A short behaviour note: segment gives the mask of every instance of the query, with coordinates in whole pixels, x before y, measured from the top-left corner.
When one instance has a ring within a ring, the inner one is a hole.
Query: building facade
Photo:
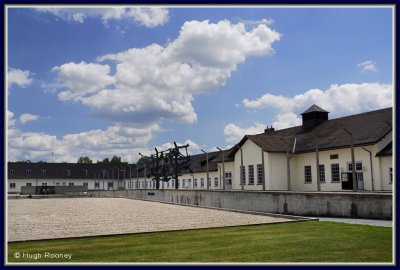
[[[393,191],[393,153],[392,108],[385,109],[329,120],[328,112],[314,104],[302,114],[302,125],[295,127],[279,130],[268,128],[261,134],[245,135],[242,140],[229,150],[219,151],[191,156],[191,169],[182,173],[179,178],[160,183],[160,189],[174,189],[177,180],[179,189],[242,190],[274,190],[307,192],[320,191],[355,191],[359,190],[374,191]],[[8,193],[21,193],[21,186],[87,186],[88,190],[155,189],[156,184],[149,174],[149,167],[142,164],[122,164],[118,165],[92,164],[50,163],[7,162]]]

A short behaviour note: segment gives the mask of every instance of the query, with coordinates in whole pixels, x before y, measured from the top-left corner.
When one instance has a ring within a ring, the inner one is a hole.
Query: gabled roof
[[[380,151],[375,155],[377,156],[392,156],[392,142],[391,142]]]
[[[346,131],[346,130],[352,134],[354,146],[369,145],[377,142],[388,133],[392,130],[392,108],[378,110],[325,121],[310,131],[304,131],[301,126],[294,127],[255,135],[245,135],[244,137],[231,152],[231,156],[235,154],[239,147],[243,145],[248,140],[252,141],[266,152],[285,152],[288,150],[292,152],[295,139],[296,139],[295,153],[308,152],[315,151],[316,143],[318,139],[318,145],[320,150],[337,149],[337,148],[350,147],[352,140],[351,136]]]
[[[315,105],[313,105],[304,112],[301,115],[313,112],[321,112],[328,113],[330,112],[326,111],[320,107],[314,104]]]
[[[212,162],[217,163],[222,163],[224,159],[224,162],[229,162],[234,160],[234,158],[229,154],[233,151],[234,147],[231,148],[226,150],[225,150],[218,152],[218,156],[213,159]],[[224,154],[224,158],[223,156]]]

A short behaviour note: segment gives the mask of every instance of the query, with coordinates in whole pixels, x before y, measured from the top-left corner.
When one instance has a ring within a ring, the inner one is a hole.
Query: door
[[[225,189],[227,190],[231,190],[232,188],[232,176],[231,172],[226,172],[225,175]]]
[[[353,188],[352,173],[344,172],[345,173],[341,173],[341,177],[342,187],[343,190],[352,190]]]
[[[363,174],[363,172],[356,172],[357,180],[357,189],[360,190],[364,190]]]

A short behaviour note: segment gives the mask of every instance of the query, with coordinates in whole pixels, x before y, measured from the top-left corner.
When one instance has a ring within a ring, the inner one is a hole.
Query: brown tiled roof
[[[95,163],[96,164],[68,163],[51,163],[41,162],[37,163],[25,162],[8,162],[8,179],[37,179],[35,178],[43,179],[82,179],[103,178],[103,170],[105,179],[118,179],[118,169],[120,179],[129,178],[131,173],[131,177],[136,177],[136,165],[130,165],[131,169],[126,165],[116,166],[118,165],[106,165]],[[31,173],[26,173],[28,169]],[[141,170],[139,170],[139,175],[141,175]]]
[[[292,152],[295,139],[296,141],[295,153],[308,152],[315,151],[316,143],[318,139],[319,149],[323,150],[333,149],[351,146],[352,138],[346,131],[352,134],[354,146],[375,144],[377,142],[389,132],[392,130],[392,108],[383,109],[325,121],[313,129],[305,131],[300,126],[253,135],[246,135],[231,152],[231,156],[235,154],[239,147],[245,143],[245,141],[249,139],[262,148],[265,152],[285,152],[288,150]]]

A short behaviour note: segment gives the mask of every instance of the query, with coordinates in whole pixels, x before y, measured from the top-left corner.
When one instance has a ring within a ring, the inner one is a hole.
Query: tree
[[[121,157],[115,156],[114,155],[110,161],[109,158],[106,158],[101,161],[98,160],[97,163],[100,164],[117,165],[124,165],[122,164],[127,165],[128,163],[129,162],[125,162],[121,161]]]
[[[97,163],[100,164],[109,164],[110,162],[108,158],[106,158],[101,161],[98,160]]]
[[[93,163],[91,159],[87,156],[83,157],[79,157],[78,160],[77,164],[78,163],[82,163],[89,164]]]
[[[148,162],[151,162],[151,158],[147,156],[141,156],[137,162],[139,164],[144,164]]]
[[[121,157],[113,156],[109,163],[111,164],[109,165],[119,165],[123,162],[121,162]]]

